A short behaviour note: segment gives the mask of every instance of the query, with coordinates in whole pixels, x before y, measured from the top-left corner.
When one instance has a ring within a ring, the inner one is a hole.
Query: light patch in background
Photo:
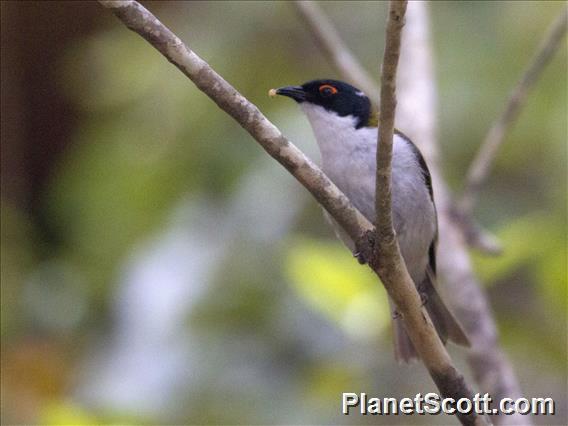
[[[75,394],[81,404],[106,412],[133,413],[144,418],[166,418],[175,408],[193,397],[198,400],[197,393],[206,371],[216,359],[210,354],[204,361],[203,350],[209,346],[187,325],[191,312],[200,302],[211,284],[221,259],[236,254],[228,252],[236,241],[250,240],[252,244],[264,243],[280,239],[286,234],[303,203],[296,183],[286,174],[274,174],[274,163],[268,160],[242,178],[232,198],[227,202],[214,202],[204,197],[194,196],[179,203],[162,233],[146,243],[127,260],[119,277],[113,307],[114,326],[110,334],[101,337],[99,344],[100,352],[86,356],[84,372]],[[260,374],[259,369],[251,374]]]
[[[390,311],[386,295],[378,278],[366,267],[361,266],[339,242],[324,242],[314,239],[298,238],[291,241],[286,259],[286,272],[296,291],[310,306],[330,320],[336,322],[346,333],[355,338],[366,340],[375,339],[390,324]]]

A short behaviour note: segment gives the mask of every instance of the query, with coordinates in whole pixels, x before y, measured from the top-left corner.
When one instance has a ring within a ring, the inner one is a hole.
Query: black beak
[[[275,93],[278,95],[286,96],[291,98],[300,103],[306,100],[306,93],[301,86],[288,86],[276,89]]]

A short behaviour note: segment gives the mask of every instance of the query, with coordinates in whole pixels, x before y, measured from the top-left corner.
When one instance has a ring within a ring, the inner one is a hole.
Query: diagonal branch
[[[357,84],[363,92],[376,96],[379,92],[379,87],[370,75],[353,55],[341,38],[329,18],[323,13],[318,5],[312,1],[295,0],[293,3],[299,15],[303,20],[307,28],[309,29],[323,51],[324,55],[347,81]],[[372,97],[373,104],[377,106],[376,98]]]
[[[567,31],[568,23],[568,8],[564,8],[559,16],[554,20],[540,44],[530,64],[511,93],[504,110],[492,126],[479,149],[467,172],[466,184],[462,197],[459,202],[459,209],[463,215],[471,215],[475,203],[482,187],[486,182],[498,150],[503,143],[508,132],[518,117],[530,90],[534,85],[558,49]]]
[[[269,154],[283,165],[318,201],[343,228],[353,240],[362,244],[373,231],[372,226],[318,167],[307,158],[251,103],[238,92],[146,9],[134,0],[98,0],[104,7],[108,8],[129,28],[143,37],[189,78],[222,109],[234,118]],[[458,399],[465,397],[472,399],[473,395],[463,377],[453,365],[428,316],[422,316],[421,301],[398,253],[398,262],[391,264],[388,256],[385,262],[379,261],[381,273],[391,285],[385,286],[405,319],[410,337],[443,396]],[[484,419],[473,413],[460,416],[460,421],[467,425],[485,424]],[[399,19],[398,24],[391,22],[388,28],[401,29],[402,23]],[[379,269],[373,261],[371,265],[377,274]],[[399,2],[394,1],[392,9],[397,10]],[[389,21],[397,17],[389,14]],[[394,249],[398,248],[394,238]]]
[[[315,2],[304,0],[295,0],[293,3],[299,15],[316,40],[331,64],[345,80],[357,86],[367,94],[379,93],[379,88],[369,74],[355,57],[342,39],[330,20]],[[497,238],[482,228],[472,220],[466,221],[465,219],[460,222],[469,245],[489,254],[499,254],[502,250]],[[378,111],[378,105],[376,97],[370,96],[373,105]]]
[[[109,9],[132,30],[143,37],[183,73],[202,91],[207,95],[223,110],[237,121],[267,152],[280,163],[301,183],[306,187],[323,207],[330,212],[333,216],[349,234],[356,239],[363,233],[373,229],[372,224],[351,204],[349,200],[329,179],[326,175],[276,128],[259,110],[218,74],[201,58],[191,50],[150,12],[137,2],[132,0],[100,0],[101,4]]]

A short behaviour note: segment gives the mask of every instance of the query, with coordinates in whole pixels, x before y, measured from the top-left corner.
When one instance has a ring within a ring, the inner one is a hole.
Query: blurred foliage
[[[60,401],[55,401],[52,403],[45,406],[42,413],[39,418],[39,423],[47,425],[68,425],[72,424],[78,426],[86,426],[96,424],[100,424],[101,420],[94,417],[77,405],[62,400]]]
[[[563,227],[562,219],[551,217],[545,213],[535,213],[531,215],[509,221],[502,226],[496,234],[505,247],[506,255],[493,258],[479,255],[474,256],[476,268],[482,281],[488,285],[493,285],[499,280],[503,280],[520,268],[529,266],[529,271],[534,275],[530,278],[538,285],[538,292],[540,296],[546,299],[547,305],[556,309],[558,314],[568,310],[567,301],[567,286],[568,286],[565,260],[567,255],[567,250],[565,236],[557,231]]]
[[[2,251],[0,259],[0,275],[2,295],[0,299],[1,313],[0,329],[2,337],[21,329],[26,320],[25,316],[17,315],[20,309],[19,302],[19,297],[21,277],[32,268],[36,260],[31,245],[33,229],[30,222],[24,217],[19,215],[16,210],[3,204],[1,211],[1,238],[0,242]]]
[[[339,416],[340,391],[362,391],[381,396],[406,396],[433,388],[421,366],[399,367],[393,362],[388,301],[379,283],[333,236],[314,201],[231,120],[140,37],[126,30],[109,12],[95,7],[92,32],[60,39],[51,38],[51,25],[70,25],[84,3],[63,3],[70,14],[64,18],[52,7],[30,2],[17,7],[22,16],[41,9],[47,32],[33,37],[3,10],[3,27],[10,29],[19,49],[56,43],[61,47],[48,73],[35,62],[13,61],[13,67],[26,66],[21,82],[2,86],[2,96],[20,97],[25,110],[50,92],[24,92],[31,82],[50,81],[71,110],[70,116],[53,115],[49,127],[70,123],[71,131],[63,141],[33,140],[28,143],[41,153],[51,151],[56,142],[64,145],[42,187],[38,210],[1,198],[1,252],[2,422],[11,424],[176,423],[354,423],[431,424],[430,417],[379,418]],[[506,350],[513,362],[527,396],[555,396],[559,422],[566,424],[567,206],[566,163],[567,117],[567,53],[564,45],[545,71],[500,152],[477,209],[479,220],[499,236],[506,251],[498,258],[474,254],[475,267],[490,296]],[[436,2],[430,4],[439,91],[439,123],[442,163],[451,188],[460,191],[465,169],[550,23],[564,6],[561,2]],[[267,99],[267,89],[320,77],[337,77],[289,4],[282,2],[149,2],[146,6],[281,128],[304,151],[317,156],[309,125],[292,102]],[[383,41],[385,2],[329,2],[322,5],[355,53],[370,70],[375,70]],[[34,114],[30,108],[14,125],[26,135]],[[464,352],[450,348],[458,363],[464,364]],[[13,134],[1,144],[24,145]],[[35,171],[18,167],[19,179]],[[537,417],[535,423],[550,424],[550,418]]]
[[[304,238],[293,242],[290,246],[285,265],[286,270],[300,297],[328,318],[336,322],[348,333],[365,338],[376,337],[379,331],[390,325],[390,312],[385,291],[378,285],[376,276],[367,268],[363,268],[345,253],[345,248],[334,242],[323,242],[319,240],[309,240]]]

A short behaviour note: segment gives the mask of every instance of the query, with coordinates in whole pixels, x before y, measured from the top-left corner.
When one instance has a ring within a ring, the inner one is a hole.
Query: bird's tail
[[[428,274],[426,278],[419,287],[419,291],[425,299],[425,307],[436,329],[441,340],[445,344],[449,339],[457,344],[468,347],[470,346],[470,342],[458,321],[448,309],[437,291],[433,283],[433,274]],[[400,362],[408,362],[419,358],[417,353],[408,335],[402,318],[396,318],[393,320],[394,334],[395,358]],[[391,303],[391,310],[395,306]]]

